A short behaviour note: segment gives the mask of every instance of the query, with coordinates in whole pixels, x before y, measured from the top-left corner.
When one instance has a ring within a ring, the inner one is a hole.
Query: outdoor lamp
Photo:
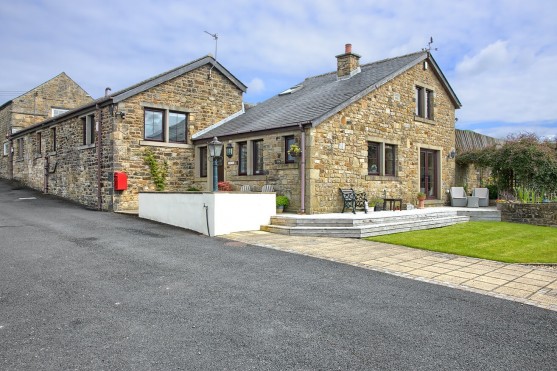
[[[233,156],[233,147],[231,143],[229,142],[226,148],[226,155],[229,159],[230,158]]]
[[[213,192],[218,192],[218,161],[220,157],[221,159],[223,147],[223,143],[218,141],[217,137],[214,137],[212,141],[208,143],[209,151],[210,156],[213,158]]]

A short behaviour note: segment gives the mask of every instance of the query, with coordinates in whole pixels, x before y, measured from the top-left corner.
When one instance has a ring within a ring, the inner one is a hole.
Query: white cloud
[[[250,93],[260,93],[264,91],[265,89],[265,85],[262,79],[258,78],[253,78],[247,85]]]
[[[483,130],[486,122],[497,122],[502,131],[523,123],[541,131],[551,130],[557,120],[557,105],[552,101],[557,85],[557,45],[556,35],[557,1],[529,0],[527,4],[516,1],[494,1],[398,0],[393,4],[392,0],[287,0],[268,2],[253,0],[210,0],[203,2],[172,0],[157,2],[150,0],[81,0],[78,7],[71,0],[58,0],[47,2],[0,2],[0,91],[29,89],[64,71],[96,98],[102,95],[107,85],[117,90],[207,54],[214,53],[214,41],[205,31],[219,34],[218,59],[233,74],[249,86],[247,100],[259,102],[311,76],[335,70],[336,64],[334,56],[343,52],[345,43],[352,43],[354,52],[360,54],[363,63],[416,51],[426,46],[430,36],[434,37],[434,55],[464,107],[457,113],[460,125]],[[534,122],[545,122],[541,125],[527,124]]]

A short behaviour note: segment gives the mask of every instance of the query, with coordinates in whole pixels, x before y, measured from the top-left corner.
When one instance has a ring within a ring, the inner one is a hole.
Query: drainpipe
[[[102,110],[97,103],[96,108],[98,111],[98,120],[96,121],[97,143],[97,202],[97,209],[102,211],[102,202],[101,181],[102,174],[101,169],[102,154],[101,151],[101,139],[102,137],[101,132],[102,114]]]
[[[300,165],[301,188],[301,206],[299,214],[305,214],[305,155],[306,151],[305,140],[305,131],[303,125],[299,124],[301,132],[301,146],[302,150],[301,154]]]

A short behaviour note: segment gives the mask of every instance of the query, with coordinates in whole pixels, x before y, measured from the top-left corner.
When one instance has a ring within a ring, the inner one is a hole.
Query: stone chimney
[[[360,55],[352,53],[352,44],[345,44],[345,53],[340,55],[336,55],[337,61],[337,79],[344,79],[349,78],[359,72],[360,72],[360,68],[359,63]]]

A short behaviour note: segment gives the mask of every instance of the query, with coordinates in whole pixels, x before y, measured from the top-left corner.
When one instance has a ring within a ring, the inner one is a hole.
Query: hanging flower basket
[[[301,155],[302,151],[300,147],[296,144],[291,144],[287,152],[288,152],[289,156],[294,157],[298,157]]]

